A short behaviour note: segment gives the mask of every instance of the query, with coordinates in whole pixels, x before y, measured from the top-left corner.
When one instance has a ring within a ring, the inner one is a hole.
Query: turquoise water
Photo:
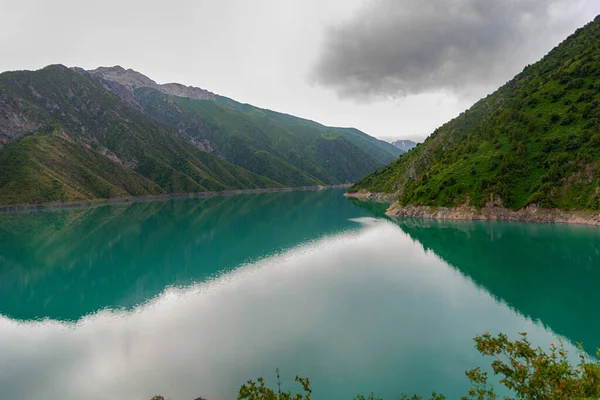
[[[472,336],[485,332],[528,332],[533,343],[546,346],[562,337],[572,351],[574,342],[582,342],[588,352],[600,346],[600,321],[596,307],[600,267],[600,229],[590,227],[492,222],[391,221],[382,217],[382,206],[346,200],[339,189],[202,199],[161,201],[42,212],[0,214],[0,394],[8,399],[148,399],[159,393],[173,400],[205,397],[211,400],[236,398],[237,388],[248,379],[263,375],[272,384],[276,366],[280,368],[285,383],[295,374],[310,376],[316,399],[351,399],[358,393],[374,392],[379,396],[391,400],[403,392],[426,394],[434,390],[453,398],[464,394],[468,386],[463,370],[490,363],[473,348]]]

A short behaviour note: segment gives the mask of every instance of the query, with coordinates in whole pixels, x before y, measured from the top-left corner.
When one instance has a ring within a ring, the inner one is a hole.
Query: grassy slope
[[[315,158],[319,160],[321,164],[335,179],[341,182],[354,182],[363,176],[363,171],[371,171],[376,169],[378,165],[371,157],[367,157],[363,151],[349,141],[334,132],[325,132],[318,137],[312,144],[310,148],[311,152],[315,154]]]
[[[228,98],[219,96],[216,102],[230,108],[258,117],[266,117],[282,126],[289,128],[291,133],[300,138],[306,135],[311,136],[311,131],[325,132],[330,131],[336,133],[365,152],[375,159],[377,163],[384,165],[396,159],[402,152],[397,148],[389,143],[372,137],[354,128],[327,127],[316,122],[286,114],[260,108],[247,104],[240,103]]]
[[[147,113],[163,123],[177,129],[181,129],[188,135],[198,140],[207,139],[217,153],[233,163],[287,185],[296,186],[320,184],[331,181],[327,172],[305,158],[302,158],[298,150],[302,144],[282,130],[267,122],[257,121],[241,113],[220,106],[212,102],[179,97],[169,96],[149,88],[142,88],[135,91],[136,96]]]
[[[316,129],[309,125],[283,123],[263,113],[245,112],[220,105],[212,101],[200,100],[165,95],[153,89],[144,88],[134,91],[145,112],[162,122],[198,140],[207,139],[217,153],[233,163],[287,185],[295,186],[352,182],[383,164],[337,133]]]
[[[375,192],[399,193],[400,204],[445,205],[464,204],[468,197],[473,205],[482,206],[491,199],[508,207],[519,208],[531,203],[546,207],[559,207],[569,209],[600,209],[600,182],[598,177],[600,161],[600,16],[592,22],[572,35],[539,62],[526,68],[512,80],[491,95],[475,104],[472,108],[436,130],[425,142],[390,164],[360,180],[349,190],[356,191],[363,189]]]
[[[81,145],[50,134],[43,135],[31,135],[9,144],[0,154],[0,202],[6,204],[55,201],[66,201],[116,197],[160,194],[164,191],[155,183],[91,150]]]
[[[26,137],[0,150],[0,170],[13,172],[3,172],[0,188],[0,204],[27,201],[49,201],[60,199],[98,198],[126,193],[132,195],[161,192],[190,192],[239,188],[276,187],[281,185],[267,178],[243,169],[194,147],[186,140],[175,135],[149,118],[127,106],[123,101],[95,83],[87,76],[60,66],[51,66],[35,72],[13,72],[0,74],[1,95],[15,112],[39,126],[38,133],[44,132],[48,137],[32,142]],[[108,149],[120,159],[132,164],[133,172],[92,150]],[[64,177],[63,188],[48,177],[44,178],[55,165],[60,165],[60,175]],[[82,161],[89,159],[87,181],[67,181],[81,176]],[[34,183],[43,180],[51,182],[52,190],[32,187]],[[41,164],[30,158],[36,154]],[[65,140],[57,140],[57,131]]]

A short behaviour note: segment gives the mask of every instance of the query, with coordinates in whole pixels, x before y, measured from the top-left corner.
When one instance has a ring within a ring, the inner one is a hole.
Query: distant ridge
[[[391,143],[391,144],[400,149],[404,152],[406,152],[412,149],[417,146],[418,143],[411,140],[396,140]]]
[[[202,89],[176,83],[160,84],[138,72],[120,67],[102,67],[89,71],[56,64],[37,71],[15,71],[0,74],[0,205],[54,202],[76,202],[99,199],[252,189],[347,184],[393,160],[401,153],[399,149],[355,129],[328,127],[315,122],[239,103]]]

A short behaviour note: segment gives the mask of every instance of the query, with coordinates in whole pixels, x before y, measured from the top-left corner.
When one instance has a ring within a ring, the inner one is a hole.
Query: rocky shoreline
[[[542,223],[561,223],[600,226],[600,212],[594,211],[570,211],[558,209],[550,209],[540,208],[533,204],[518,210],[513,210],[488,203],[485,207],[478,209],[474,206],[466,205],[454,207],[409,206],[400,206],[396,201],[388,209],[385,215],[396,218],[406,218],[452,220],[497,220],[518,221]],[[376,201],[395,200],[396,194],[364,193],[345,193],[347,197]]]
[[[179,193],[147,196],[127,197],[119,197],[104,199],[85,200],[69,202],[57,202],[14,204],[0,205],[0,212],[7,211],[18,211],[83,207],[87,207],[106,204],[128,203],[150,201],[156,201],[174,199],[202,198],[218,196],[228,196],[248,194],[256,194],[301,191],[311,191],[338,188],[347,188],[351,184],[341,184],[339,185],[290,187],[278,188],[250,189],[189,193]]]
[[[352,193],[346,192],[343,196],[350,198],[354,198],[362,200],[366,200],[376,202],[393,203],[399,197],[395,194],[382,193],[360,192],[356,192]]]

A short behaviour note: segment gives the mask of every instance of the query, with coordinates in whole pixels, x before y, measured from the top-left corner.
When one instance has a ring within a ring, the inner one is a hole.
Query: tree
[[[303,378],[296,376],[293,381],[300,383],[304,393],[297,393],[292,395],[290,391],[284,392],[281,391],[281,384],[280,380],[279,369],[276,369],[277,383],[277,389],[276,391],[265,386],[264,379],[261,377],[255,382],[251,380],[240,387],[238,395],[238,400],[310,400],[312,391],[310,388],[310,383],[309,378]]]
[[[505,397],[506,400],[563,400],[600,398],[600,361],[593,361],[584,351],[579,343],[579,364],[573,365],[569,362],[562,341],[558,345],[552,344],[548,352],[539,347],[534,349],[523,331],[519,340],[512,341],[504,334],[493,336],[487,333],[474,338],[477,350],[482,354],[495,358],[491,365],[494,374],[501,376],[499,383],[511,390],[514,397]],[[263,378],[258,378],[257,382],[250,381],[240,388],[238,400],[310,400],[311,392],[309,378],[294,378],[303,386],[304,394],[293,395],[289,392],[281,392],[279,374],[277,369],[277,392],[265,387]],[[491,400],[499,398],[492,386],[488,383],[488,373],[477,368],[465,372],[472,386],[463,400]],[[403,394],[399,400],[424,400],[421,396]],[[378,400],[372,392],[369,396],[358,395],[354,400]],[[443,395],[433,393],[429,400],[445,400]],[[597,355],[600,360],[600,348]]]
[[[533,348],[527,338],[527,334],[523,332],[520,339],[516,341],[510,341],[504,333],[494,337],[488,333],[474,338],[477,350],[482,354],[496,357],[491,365],[495,374],[503,376],[499,382],[513,392],[516,399],[541,399],[558,400],[600,398],[600,363],[592,360],[584,352],[578,343],[580,363],[574,366],[569,363],[562,340],[559,345],[552,344],[548,353],[541,348]],[[476,368],[466,373],[473,386],[467,398],[482,399],[494,399],[498,397],[487,383],[487,374]]]

